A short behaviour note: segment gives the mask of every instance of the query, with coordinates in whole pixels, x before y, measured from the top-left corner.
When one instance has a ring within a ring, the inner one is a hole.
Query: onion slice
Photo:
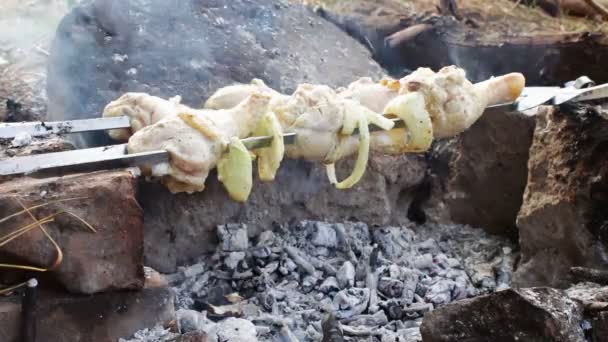
[[[267,112],[261,119],[254,131],[254,136],[272,136],[273,138],[270,146],[268,147],[257,149],[254,152],[258,159],[258,171],[260,180],[265,182],[274,180],[285,152],[285,147],[282,135],[282,127],[276,116],[273,112]]]
[[[345,122],[356,120],[359,131],[359,143],[358,154],[354,169],[350,176],[335,185],[337,189],[348,189],[358,183],[365,173],[369,157],[370,141],[370,136],[367,118],[362,112],[349,112],[345,117]],[[330,180],[332,182],[332,177],[330,174],[331,169],[327,169]],[[335,167],[332,174],[335,180]]]
[[[394,128],[395,123],[391,120],[386,117],[375,112],[362,106],[360,106],[366,116],[368,123],[376,126],[386,131],[388,131]]]
[[[235,201],[244,202],[248,199],[252,189],[252,158],[249,152],[239,138],[232,137],[228,146],[228,152],[223,154],[217,166],[219,182],[222,182],[230,197]]]
[[[397,96],[388,103],[383,110],[384,114],[390,114],[398,116],[405,124],[408,130],[408,134],[409,138],[401,152],[420,152],[427,151],[431,146],[433,139],[433,128],[431,118],[429,113],[426,109],[426,105],[424,97],[421,93],[415,92],[411,92],[406,94]]]

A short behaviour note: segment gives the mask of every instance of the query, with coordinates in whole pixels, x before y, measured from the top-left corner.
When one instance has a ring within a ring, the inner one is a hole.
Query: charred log
[[[379,8],[360,1],[354,1],[342,6],[324,10],[320,12],[323,17],[336,24],[371,49],[376,60],[396,77],[419,67],[429,67],[435,69],[454,64],[467,70],[468,77],[475,81],[486,79],[492,76],[516,71],[525,74],[528,85],[559,85],[583,75],[592,75],[598,83],[608,82],[608,70],[599,62],[608,55],[608,39],[605,34],[598,32],[593,24],[581,22],[581,27],[569,31],[558,28],[554,18],[535,9],[513,11],[508,20],[500,18],[499,14],[464,5],[457,12],[466,20],[458,20],[458,16],[451,13],[439,15],[433,5],[428,7],[428,1],[410,2],[400,6],[393,0],[382,0]],[[552,23],[551,27],[541,27],[546,23]],[[558,10],[547,8],[552,14]],[[542,25],[534,21],[537,16]]]

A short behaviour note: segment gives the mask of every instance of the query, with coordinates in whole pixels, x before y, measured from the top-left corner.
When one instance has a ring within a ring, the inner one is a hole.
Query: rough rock
[[[49,101],[48,119],[72,119],[98,116],[105,105],[125,92],[144,92],[163,97],[181,95],[185,104],[197,107],[218,88],[237,82],[249,82],[254,78],[262,79],[275,89],[289,93],[300,83],[318,82],[334,86],[343,86],[362,76],[379,77],[383,72],[363,46],[336,27],[302,6],[279,0],[232,1],[228,3],[215,0],[145,0],[133,1],[111,0],[94,0],[75,8],[60,24],[51,50],[47,88]],[[97,139],[103,141],[101,134]]]
[[[449,341],[487,341],[489,337],[497,341],[543,341],[570,342],[585,341],[583,332],[580,325],[582,320],[582,306],[574,300],[568,298],[563,291],[549,288],[528,288],[517,290],[510,289],[479,297],[458,301],[441,307],[427,314],[424,318],[421,327],[421,334],[424,342]]]
[[[216,227],[229,222],[247,222],[249,236],[255,236],[275,222],[286,222],[291,220],[318,219],[338,221],[351,220],[375,224],[399,223],[407,220],[408,209],[413,200],[415,187],[421,183],[425,176],[426,164],[422,157],[417,155],[391,156],[373,155],[363,180],[350,190],[336,190],[328,182],[323,166],[295,160],[287,160],[283,162],[275,180],[270,183],[255,182],[250,198],[243,204],[232,201],[213,173],[209,178],[205,192],[190,195],[180,194],[174,195],[158,184],[143,183],[140,187],[139,201],[144,209],[146,226],[145,245],[145,263],[162,272],[175,272],[176,266],[194,263],[202,253],[213,251],[217,242]],[[352,159],[338,165],[338,177],[344,177],[352,168]]]
[[[521,251],[521,261],[514,278],[514,283],[520,286],[567,286],[570,267],[577,266],[608,270],[607,250],[608,234],[606,228],[608,213],[605,209],[608,202],[608,164],[605,159],[608,148],[608,122],[600,117],[593,107],[564,108],[560,110],[549,110],[536,116],[537,124],[530,153],[528,182],[517,221]]]
[[[487,112],[471,128],[455,138],[435,143],[431,155],[431,173],[430,182],[431,188],[428,200],[421,205],[427,220],[444,223],[453,222],[480,227],[487,231],[512,237],[516,236],[516,217],[521,205],[527,178],[527,164],[534,128],[534,117],[525,115],[494,112]]]
[[[85,296],[77,296],[45,292],[38,293],[38,300],[36,308],[36,333],[39,339],[46,341],[65,342],[116,341],[123,337],[132,335],[139,330],[158,325],[170,327],[175,320],[174,303],[174,294],[169,288],[158,288],[139,291],[122,291]],[[6,315],[4,309],[8,299],[3,299],[0,303],[0,311],[3,319],[0,325],[0,337],[3,342],[20,342],[19,331],[21,322],[20,309],[20,304],[13,304],[11,312],[18,314]],[[12,329],[16,334],[11,335],[6,333]]]
[[[68,214],[60,214],[54,217],[55,221],[44,225],[47,231],[63,250],[63,261],[57,268],[49,273],[71,292],[88,294],[115,289],[132,289],[141,288],[144,284],[143,257],[143,212],[136,200],[137,180],[129,169],[40,179],[30,178],[19,178],[3,183],[0,189],[0,217],[4,217],[22,210],[19,201],[28,206],[51,203],[47,206],[30,210],[35,217],[42,218],[62,211],[72,213],[85,220],[95,229],[96,233],[91,231],[75,217]],[[42,267],[48,267],[56,261],[55,248],[37,227],[2,247],[1,255],[4,259],[9,258],[15,262]],[[17,228],[29,224],[34,220],[26,214],[22,214],[2,223],[0,233],[4,235]]]

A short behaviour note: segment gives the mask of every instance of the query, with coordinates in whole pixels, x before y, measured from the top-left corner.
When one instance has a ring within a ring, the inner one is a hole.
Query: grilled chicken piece
[[[214,93],[204,104],[204,109],[226,109],[233,108],[250,95],[254,93],[265,93],[273,97],[271,106],[274,107],[278,105],[290,97],[280,93],[269,87],[260,79],[254,79],[248,84],[237,84],[221,88]]]
[[[109,103],[104,109],[102,117],[124,116],[129,116],[131,120],[131,129],[117,129],[109,131],[110,138],[120,141],[127,141],[132,134],[145,127],[160,121],[165,118],[176,114],[177,112],[190,110],[190,108],[181,104],[181,97],[177,96],[170,99],[168,101],[162,98],[143,93],[126,93],[116,100]]]
[[[420,68],[411,74],[403,78],[399,81],[401,85],[400,94],[412,92],[419,92],[423,94],[433,123],[434,136],[438,138],[451,137],[463,132],[479,119],[487,106],[504,102],[513,101],[521,94],[525,85],[525,80],[523,75],[515,73],[488,80],[474,85],[466,79],[464,70],[453,66],[447,66],[436,73],[427,68]]]
[[[297,134],[296,144],[284,148],[288,157],[319,161],[328,165],[328,175],[338,188],[347,188],[355,184],[361,177],[366,164],[370,141],[372,150],[392,154],[427,151],[434,138],[449,137],[461,133],[472,125],[489,105],[515,100],[523,89],[525,81],[521,74],[510,74],[473,85],[466,79],[464,70],[454,67],[446,67],[436,73],[424,67],[399,80],[386,79],[376,84],[370,78],[363,78],[336,92],[328,86],[305,84],[299,86],[291,97],[281,94],[271,89],[258,79],[247,85],[235,85],[219,89],[205,104],[206,109],[196,110],[180,104],[178,98],[168,101],[141,93],[130,93],[109,104],[103,116],[128,115],[132,118],[132,132],[121,130],[112,132],[114,137],[124,139],[134,132],[128,143],[130,153],[163,149],[170,152],[171,162],[144,171],[150,175],[161,177],[172,192],[187,192],[202,191],[209,171],[216,167],[230,140],[235,151],[234,138],[246,138],[260,128],[261,119],[271,114],[275,119],[275,126],[266,124],[264,130]],[[353,154],[358,150],[359,155],[353,175],[343,182],[337,183],[332,163]],[[271,181],[281,158],[272,154],[266,154],[269,169],[264,178]],[[408,127],[390,130],[394,123],[379,114],[401,117]],[[369,122],[388,130],[369,134],[366,128]],[[227,165],[250,165],[240,152],[238,161]],[[360,133],[358,137],[351,136],[356,127]],[[276,145],[274,151],[282,151],[282,147]]]
[[[139,130],[129,139],[128,148],[129,153],[134,153],[158,150],[167,150],[170,155],[170,162],[156,165],[152,170],[142,170],[145,175],[157,177],[161,177],[163,182],[173,193],[182,192],[190,193],[204,190],[204,184],[210,170],[214,169],[232,137],[247,138],[255,128],[256,124],[268,110],[269,96],[262,94],[254,93],[248,97],[234,108],[225,110],[196,110],[182,106],[179,111],[167,112],[167,116],[156,123]],[[170,104],[164,103],[163,107]]]
[[[356,81],[349,84],[347,88],[338,89],[339,96],[346,99],[353,99],[357,101],[374,112],[381,113],[387,104],[394,98],[399,95],[400,85],[398,81],[385,79],[375,83],[370,77],[363,77]]]
[[[341,157],[350,155],[356,151],[358,146],[356,138],[348,137],[341,139],[340,132],[344,123],[345,113],[345,104],[329,86],[304,84],[299,86],[287,103],[275,110],[281,113],[278,118],[284,128],[284,132],[293,132],[297,134],[296,144],[285,147],[288,158],[299,158],[313,161],[332,162]],[[332,152],[342,145],[344,151],[341,156],[331,156]]]
[[[475,84],[467,80],[464,69],[453,66],[443,68],[436,73],[427,68],[420,68],[399,80],[383,80],[378,83],[371,82],[370,78],[363,78],[352,83],[348,88],[341,92],[340,96],[357,100],[363,105],[377,112],[383,112],[387,104],[397,96],[413,92],[420,92],[424,97],[427,110],[431,115],[434,137],[440,138],[453,136],[463,132],[479,119],[487,106],[513,101],[519,97],[525,85],[525,78],[520,73],[512,73]]]

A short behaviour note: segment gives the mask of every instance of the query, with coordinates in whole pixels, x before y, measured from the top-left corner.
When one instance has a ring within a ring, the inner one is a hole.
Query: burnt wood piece
[[[528,85],[561,85],[582,75],[592,75],[597,83],[608,83],[608,69],[600,62],[608,57],[608,36],[599,33],[589,32],[562,32],[547,29],[539,32],[536,23],[531,23],[529,18],[515,19],[506,21],[491,13],[480,13],[461,4],[459,11],[466,20],[458,20],[452,15],[438,15],[436,9],[410,1],[399,7],[391,0],[382,0],[378,5],[372,6],[362,1],[354,1],[341,7],[317,11],[320,15],[338,26],[370,48],[376,60],[397,78],[419,67],[429,67],[435,70],[447,65],[456,65],[466,69],[468,78],[474,81],[481,81],[493,76],[513,72],[520,72],[525,75]],[[425,30],[414,35],[409,29],[418,28],[420,24],[432,25],[432,29]],[[405,39],[394,39],[405,34],[409,32]],[[545,21],[556,20],[544,17]]]
[[[608,271],[589,268],[583,267],[570,267],[570,274],[574,279],[575,281],[580,282],[593,282],[602,285],[608,285]]]

